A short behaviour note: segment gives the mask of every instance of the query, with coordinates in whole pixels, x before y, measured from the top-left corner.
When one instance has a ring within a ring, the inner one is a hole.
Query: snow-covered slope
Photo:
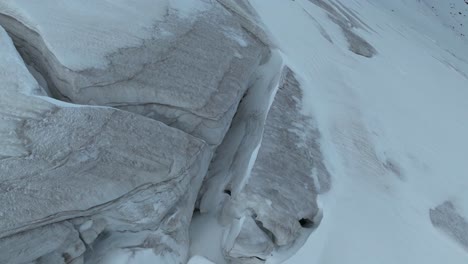
[[[0,264],[32,264],[229,264],[361,264],[468,263],[468,18],[468,0],[14,0],[0,0]]]
[[[468,43],[466,37],[460,35],[460,28],[454,31],[446,26],[453,22],[444,16],[435,14],[423,2],[406,0],[384,1],[354,0],[350,1],[320,0],[271,1],[253,0],[251,2],[283,51],[288,64],[301,78],[309,111],[316,115],[323,136],[322,145],[326,154],[326,159],[334,177],[331,191],[319,198],[324,217],[320,225],[307,242],[287,263],[295,264],[302,263],[338,264],[351,263],[468,263],[468,252],[465,241],[468,236],[468,169],[466,165],[468,144]],[[359,25],[350,28],[376,49],[376,55],[370,59],[353,53],[340,25],[333,18],[337,12],[347,19],[351,26],[357,20]],[[456,6],[458,12],[465,13],[467,5],[461,1],[426,1],[441,13]],[[270,263],[275,263],[289,254],[278,254]]]

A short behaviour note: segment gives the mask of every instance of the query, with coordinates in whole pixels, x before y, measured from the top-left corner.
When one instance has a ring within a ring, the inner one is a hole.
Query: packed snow
[[[334,178],[331,192],[319,198],[324,217],[320,225],[307,242],[287,263],[318,263],[323,264],[364,263],[468,263],[468,252],[456,240],[432,225],[429,211],[448,200],[453,203],[461,217],[468,219],[468,206],[466,154],[468,147],[468,105],[465,100],[468,96],[468,42],[456,32],[449,29],[441,18],[426,10],[422,4],[415,1],[331,1],[335,9],[360,18],[370,29],[355,30],[376,49],[377,55],[370,59],[351,53],[341,31],[328,17],[327,11],[314,4],[322,1],[310,1],[252,0],[251,2],[285,54],[285,60],[301,77],[309,110],[317,116],[323,136],[322,145]],[[284,256],[278,255],[270,263],[278,263]],[[437,1],[439,7],[454,1]]]
[[[7,14],[17,18],[28,27],[41,34],[48,48],[62,64],[74,70],[82,70],[92,67],[100,67],[105,68],[107,64],[106,56],[119,49],[141,46],[143,40],[153,38],[153,26],[160,22],[164,21],[166,16],[173,14],[185,18],[193,17],[197,12],[205,10],[206,5],[203,1],[181,0],[138,0],[129,2],[122,0],[104,1],[86,0],[82,1],[68,0],[49,0],[45,9],[43,1],[17,0],[1,0],[0,9]],[[28,19],[36,21],[35,24],[27,23]]]

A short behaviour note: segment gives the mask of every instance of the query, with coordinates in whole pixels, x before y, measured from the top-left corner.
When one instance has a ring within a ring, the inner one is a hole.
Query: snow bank
[[[458,215],[464,219],[468,217],[466,209],[468,202],[466,157],[468,126],[466,121],[468,90],[466,42],[425,10],[415,1],[375,1],[372,5],[365,1],[327,1],[338,12],[357,17],[368,25],[368,30],[358,30],[361,36],[374,46],[378,53],[374,58],[359,57],[348,49],[348,43],[340,28],[329,19],[328,12],[305,0],[287,1],[274,0],[270,1],[252,0],[252,4],[275,37],[280,48],[286,56],[288,65],[301,76],[306,95],[305,102],[318,119],[328,164],[335,178],[331,192],[319,198],[324,211],[321,224],[301,250],[286,263],[318,263],[322,264],[355,263],[383,264],[406,263],[467,263],[468,255],[461,244],[432,225],[429,214],[430,210],[447,201],[456,201]],[[267,263],[277,263],[285,258],[277,254],[277,259]],[[439,7],[451,1],[438,2]],[[284,21],[277,17],[288,17]]]

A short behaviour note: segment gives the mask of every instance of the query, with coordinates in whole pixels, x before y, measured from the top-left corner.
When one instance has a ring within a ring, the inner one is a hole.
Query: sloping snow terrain
[[[0,264],[278,264],[323,264],[468,263],[468,2],[464,0],[40,0],[0,0]]]
[[[256,0],[251,2],[285,54],[290,65],[302,79],[308,108],[317,118],[329,167],[334,177],[331,191],[318,199],[323,211],[323,221],[304,246],[286,263],[468,263],[466,240],[468,236],[468,171],[467,162],[468,106],[466,99],[468,95],[468,44],[466,36],[462,35],[467,29],[451,23],[468,22],[458,13],[467,14],[468,6],[462,1],[327,1],[323,0],[267,1]],[[337,17],[345,20],[351,29],[376,50],[371,59],[358,55],[352,46],[363,44],[350,41]],[[446,14],[449,10],[456,15],[455,19]],[[278,254],[277,259],[288,256]]]

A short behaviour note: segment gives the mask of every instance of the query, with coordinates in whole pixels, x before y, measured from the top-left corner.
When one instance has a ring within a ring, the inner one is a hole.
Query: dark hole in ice
[[[64,258],[65,263],[68,263],[72,261],[73,260],[70,254],[66,253],[63,253],[62,256],[63,260]]]
[[[299,220],[300,225],[304,228],[312,228],[314,226],[314,222],[312,220],[305,218],[303,218]]]
[[[224,193],[229,195],[230,197],[231,195],[231,190],[224,190]]]

